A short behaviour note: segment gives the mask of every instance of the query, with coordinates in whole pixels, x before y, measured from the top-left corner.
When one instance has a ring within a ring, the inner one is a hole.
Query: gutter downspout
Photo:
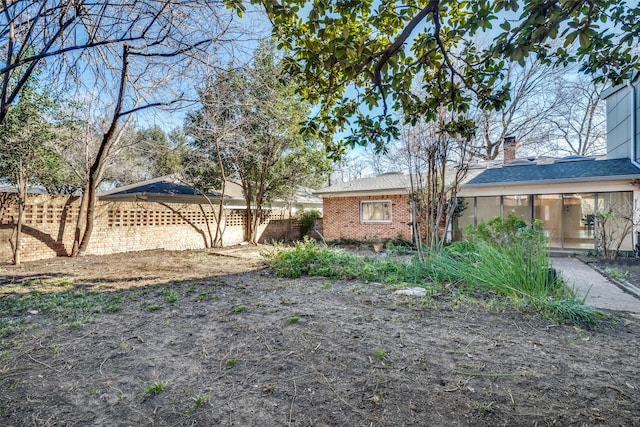
[[[640,164],[637,160],[637,149],[636,145],[637,141],[636,130],[636,120],[637,116],[636,105],[636,89],[633,83],[633,74],[635,73],[631,72],[629,78],[627,85],[628,85],[630,93],[630,126],[631,136],[630,134],[631,142],[631,160],[634,165],[640,168]]]
[[[637,160],[637,146],[636,123],[637,114],[636,97],[636,88],[633,83],[634,76],[634,72],[630,70],[628,83],[630,99],[630,127],[631,159],[631,163],[640,169],[640,165]],[[632,248],[634,251],[639,244],[638,237],[638,228],[633,227],[633,223],[637,223],[638,218],[635,218],[635,206],[636,202],[635,197],[632,197],[632,230],[634,231],[631,236]],[[632,192],[635,196],[636,191]]]

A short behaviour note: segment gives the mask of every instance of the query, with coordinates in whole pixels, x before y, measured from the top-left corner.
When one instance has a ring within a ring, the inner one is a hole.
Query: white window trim
[[[359,206],[359,215],[360,223],[382,223],[389,224],[393,222],[393,205],[391,200],[361,200]],[[390,207],[390,220],[368,220],[363,218],[363,203],[389,203]]]

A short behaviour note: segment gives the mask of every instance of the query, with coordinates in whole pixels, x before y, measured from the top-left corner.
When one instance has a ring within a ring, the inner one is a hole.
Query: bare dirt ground
[[[591,329],[557,325],[536,315],[488,308],[480,301],[444,293],[425,300],[394,296],[389,288],[378,284],[310,278],[291,280],[273,276],[259,259],[213,255],[206,251],[171,252],[155,251],[101,257],[65,258],[26,264],[22,267],[0,266],[0,320],[17,328],[5,330],[0,342],[0,425],[7,426],[120,426],[132,425],[185,426],[380,426],[439,425],[578,426],[587,425],[640,426],[640,319],[623,313],[608,313],[599,326]],[[18,311],[15,293],[57,298],[59,305],[83,289],[87,297],[106,301],[80,318],[56,313],[55,306],[31,310],[26,302]]]

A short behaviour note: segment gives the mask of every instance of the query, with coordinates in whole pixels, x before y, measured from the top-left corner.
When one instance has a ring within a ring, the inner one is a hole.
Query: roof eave
[[[411,188],[403,187],[401,188],[385,188],[381,189],[359,190],[337,191],[316,191],[313,193],[322,197],[331,196],[344,196],[364,194],[378,193],[397,194],[408,194]]]
[[[627,87],[628,85],[628,77],[623,83],[613,86],[604,89],[601,94],[601,99],[605,99],[611,96],[617,92]],[[635,82],[640,76],[640,71],[637,70],[632,73],[632,81]]]

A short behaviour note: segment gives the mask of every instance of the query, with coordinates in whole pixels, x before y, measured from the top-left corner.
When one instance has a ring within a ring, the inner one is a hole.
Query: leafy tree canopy
[[[564,1],[541,0],[522,1],[512,0],[409,0],[402,2],[387,0],[285,0],[262,2],[250,0],[254,3],[262,3],[273,24],[273,32],[279,41],[279,47],[291,53],[284,59],[287,71],[305,83],[302,94],[319,108],[317,115],[306,123],[306,131],[320,132],[333,154],[340,154],[343,146],[330,141],[334,134],[352,126],[353,134],[345,141],[351,145],[373,143],[382,150],[385,142],[398,136],[398,124],[393,113],[399,113],[405,122],[413,123],[422,117],[433,121],[443,107],[451,114],[451,122],[444,131],[464,137],[473,134],[474,124],[465,116],[473,102],[481,109],[500,109],[509,97],[509,88],[498,84],[509,59],[523,63],[531,54],[550,64],[560,66],[577,61],[581,61],[583,71],[619,82],[639,63],[637,47],[640,36],[640,6],[625,0]],[[245,9],[242,0],[225,0],[240,13]],[[417,85],[427,96],[419,97],[413,90]]]
[[[60,163],[59,157],[46,145],[54,136],[54,127],[49,121],[47,116],[51,114],[54,108],[53,103],[49,95],[38,90],[35,78],[26,86],[14,109],[10,111],[5,120],[0,126],[0,176],[17,185],[26,187],[29,182],[47,186],[56,184],[59,178],[58,167]]]
[[[251,229],[245,230],[247,240],[255,242],[260,209],[265,202],[280,198],[291,199],[300,185],[314,186],[322,182],[330,167],[324,148],[320,142],[308,134],[303,136],[300,127],[309,114],[309,104],[299,96],[300,88],[283,71],[281,61],[276,53],[274,45],[269,41],[260,44],[251,65],[244,68],[219,70],[205,82],[205,86],[200,92],[200,99],[203,107],[187,119],[187,131],[194,137],[193,146],[205,162],[194,162],[193,175],[209,179],[225,175],[241,183],[247,207],[254,206],[258,209]],[[248,209],[246,218],[251,218],[252,212]]]
[[[182,169],[181,165],[186,152],[186,141],[180,141],[180,134],[175,130],[168,134],[157,124],[147,128],[137,130],[137,139],[140,141],[137,148],[141,156],[147,163],[148,174],[147,178],[156,177],[173,174],[178,172]]]

